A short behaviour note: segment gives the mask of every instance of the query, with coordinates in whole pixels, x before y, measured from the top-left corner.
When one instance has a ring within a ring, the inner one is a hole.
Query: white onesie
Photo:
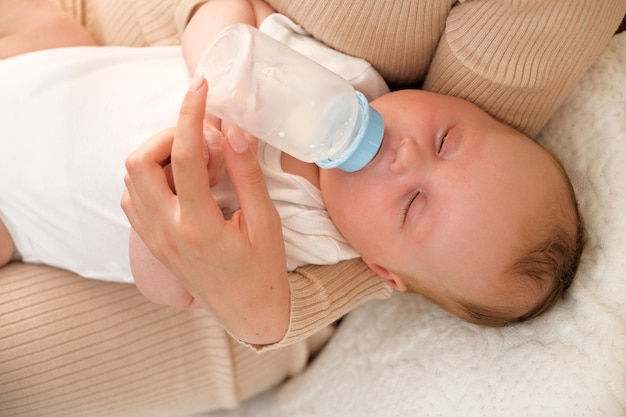
[[[175,125],[180,105],[190,81],[179,47],[130,48],[126,47],[73,47],[35,52],[0,61],[0,216],[14,239],[18,251],[25,262],[46,264],[70,270],[88,278],[132,282],[128,254],[129,223],[119,206],[124,184],[124,158],[151,136],[167,127]],[[282,219],[289,269],[308,263],[329,264],[358,256],[337,231],[325,211],[319,190],[300,177],[284,173],[280,165],[280,151],[261,144],[258,154],[268,181],[269,190]],[[341,54],[324,46],[282,15],[274,15],[265,20],[261,29],[332,69],[352,82],[371,99],[388,91],[384,82],[367,62]],[[236,210],[237,203],[229,183],[225,181],[212,190],[224,210]]]

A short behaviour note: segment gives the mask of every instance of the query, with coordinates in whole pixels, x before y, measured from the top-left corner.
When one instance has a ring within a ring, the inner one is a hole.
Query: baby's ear
[[[378,264],[369,261],[365,259],[362,259],[368,266],[371,269],[391,286],[395,289],[399,291],[406,291],[407,287],[403,279],[393,272]]]

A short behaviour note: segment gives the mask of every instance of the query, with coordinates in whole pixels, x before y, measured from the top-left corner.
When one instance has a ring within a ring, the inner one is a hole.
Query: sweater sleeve
[[[259,352],[286,346],[303,340],[321,330],[361,304],[368,300],[376,298],[383,299],[389,297],[393,291],[391,287],[381,279],[358,258],[341,262],[335,265],[319,266],[310,265],[299,268],[289,275],[291,295],[291,310],[288,330],[281,341],[271,345],[258,346],[254,345],[248,345]]]
[[[626,2],[622,0],[571,0],[555,1],[533,0],[504,0],[495,2],[487,0],[468,0],[452,8],[446,23],[446,27],[423,85],[424,89],[463,98],[476,104],[498,119],[531,136],[536,135],[614,34],[626,10]]]

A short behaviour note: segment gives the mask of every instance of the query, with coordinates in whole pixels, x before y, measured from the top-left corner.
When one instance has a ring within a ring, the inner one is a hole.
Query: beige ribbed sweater
[[[0,416],[164,416],[188,414],[218,407],[228,407],[303,370],[312,347],[328,337],[323,332],[312,338],[306,338],[368,298],[388,296],[390,290],[357,259],[333,267],[305,267],[291,274],[292,314],[289,332],[279,348],[258,354],[229,337],[208,314],[198,311],[177,311],[148,303],[133,286],[87,280],[53,268],[14,264],[0,270]],[[453,0],[268,0],[276,9],[302,24],[310,33],[338,50],[368,59],[391,84],[422,85],[425,89],[460,96],[475,102],[500,119],[531,135],[537,132],[608,41],[626,11],[626,0],[470,0],[456,4]],[[176,44],[192,9],[202,0],[53,0],[90,28],[102,44],[140,46]]]
[[[301,268],[299,274],[292,274],[294,310],[298,312],[292,319],[291,337],[299,339],[287,346],[258,354],[231,338],[211,316],[202,311],[181,311],[149,303],[132,285],[90,280],[53,268],[15,263],[0,269],[0,416],[90,417],[155,416],[186,415],[220,407],[232,407],[242,400],[267,389],[303,370],[311,353],[330,337],[330,329],[324,326],[339,312],[353,308],[355,302],[390,291],[360,261],[352,260],[318,274],[319,267]],[[322,329],[322,332],[303,341],[303,333]]]

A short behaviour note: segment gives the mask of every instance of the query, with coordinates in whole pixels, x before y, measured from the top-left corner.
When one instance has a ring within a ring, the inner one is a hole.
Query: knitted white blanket
[[[573,180],[589,233],[589,243],[584,253],[578,277],[566,299],[545,315],[528,323],[500,329],[483,328],[465,323],[414,295],[397,294],[390,301],[370,302],[349,314],[328,346],[304,373],[270,393],[257,398],[230,412],[210,413],[209,417],[296,416],[412,416],[509,416],[626,416],[626,32],[615,37],[542,132],[539,139],[560,157]]]

